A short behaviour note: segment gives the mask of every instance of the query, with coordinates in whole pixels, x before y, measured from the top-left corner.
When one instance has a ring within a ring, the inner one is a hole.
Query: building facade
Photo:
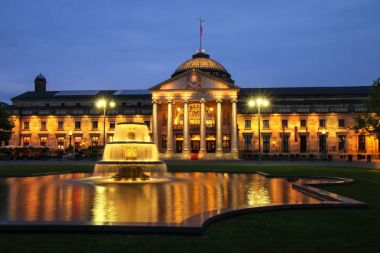
[[[35,80],[35,89],[12,98],[12,104],[9,108],[15,125],[9,145],[18,146],[47,146],[63,150],[72,144],[76,149],[99,145],[106,141],[112,141],[114,128],[117,123],[128,121],[144,122],[148,125],[152,139],[165,159],[235,159],[247,157],[255,157],[259,152],[259,139],[260,139],[260,152],[266,156],[281,157],[290,155],[319,157],[328,154],[344,157],[348,155],[366,154],[379,155],[379,140],[351,129],[354,122],[354,117],[366,111],[363,104],[370,92],[370,86],[270,88],[242,88],[236,85],[228,71],[219,63],[203,52],[199,52],[176,69],[171,78],[154,86],[148,90],[102,90],[48,91],[45,77],[39,74]],[[259,117],[256,109],[248,107],[248,101],[255,97],[266,97],[270,102],[270,106],[262,109],[260,120],[260,138],[258,137]],[[98,98],[106,98],[114,100],[117,107],[107,109],[105,116],[95,105]],[[102,133],[105,125],[105,135]]]

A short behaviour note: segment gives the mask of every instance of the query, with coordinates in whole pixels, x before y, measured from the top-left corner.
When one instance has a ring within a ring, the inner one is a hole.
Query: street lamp
[[[105,141],[106,137],[105,132],[105,127],[106,111],[108,107],[111,108],[115,107],[116,105],[114,101],[112,100],[108,100],[104,98],[100,99],[96,102],[96,107],[98,108],[102,108],[103,110],[103,148],[105,145]]]
[[[71,153],[73,151],[72,144],[72,139],[73,133],[70,129],[69,134],[69,152]],[[75,153],[75,150],[74,151]]]
[[[257,107],[258,113],[258,142],[259,146],[258,157],[258,162],[261,162],[261,129],[260,125],[261,121],[261,108],[264,108],[269,106],[270,104],[269,100],[264,97],[257,97],[257,98],[249,100],[248,102],[248,106],[252,108]]]

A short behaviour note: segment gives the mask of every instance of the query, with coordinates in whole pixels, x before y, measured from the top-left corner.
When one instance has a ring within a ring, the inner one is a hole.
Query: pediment
[[[157,91],[162,90],[160,91],[179,90],[210,90],[233,89],[239,89],[239,87],[234,85],[235,84],[230,83],[218,78],[206,73],[196,70],[190,70],[183,73],[173,78],[167,80],[149,89],[152,91]]]

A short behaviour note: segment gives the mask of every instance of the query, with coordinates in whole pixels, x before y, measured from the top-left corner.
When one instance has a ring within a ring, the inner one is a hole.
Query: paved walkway
[[[369,163],[362,161],[346,162],[348,161],[335,161],[331,162],[325,161],[263,161],[260,163],[256,162],[258,161],[242,160],[180,160],[170,160],[165,162],[169,165],[191,165],[208,166],[212,165],[243,166],[269,166],[273,165],[280,166],[309,166],[313,165],[322,166],[343,166],[367,168],[375,168],[380,169],[380,162],[376,161]],[[78,161],[66,160],[59,161],[52,159],[44,161],[33,160],[31,161],[10,160],[12,161],[0,161],[0,166],[19,165],[85,165],[94,165],[97,161],[83,160]]]

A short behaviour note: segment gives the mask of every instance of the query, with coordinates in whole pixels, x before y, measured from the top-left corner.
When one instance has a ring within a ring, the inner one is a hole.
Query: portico
[[[195,69],[191,69],[173,77],[166,81],[151,88],[153,106],[152,129],[152,139],[157,145],[163,157],[170,159],[188,159],[192,158],[205,159],[238,159],[237,136],[237,99],[239,88],[232,83],[226,81]]]

